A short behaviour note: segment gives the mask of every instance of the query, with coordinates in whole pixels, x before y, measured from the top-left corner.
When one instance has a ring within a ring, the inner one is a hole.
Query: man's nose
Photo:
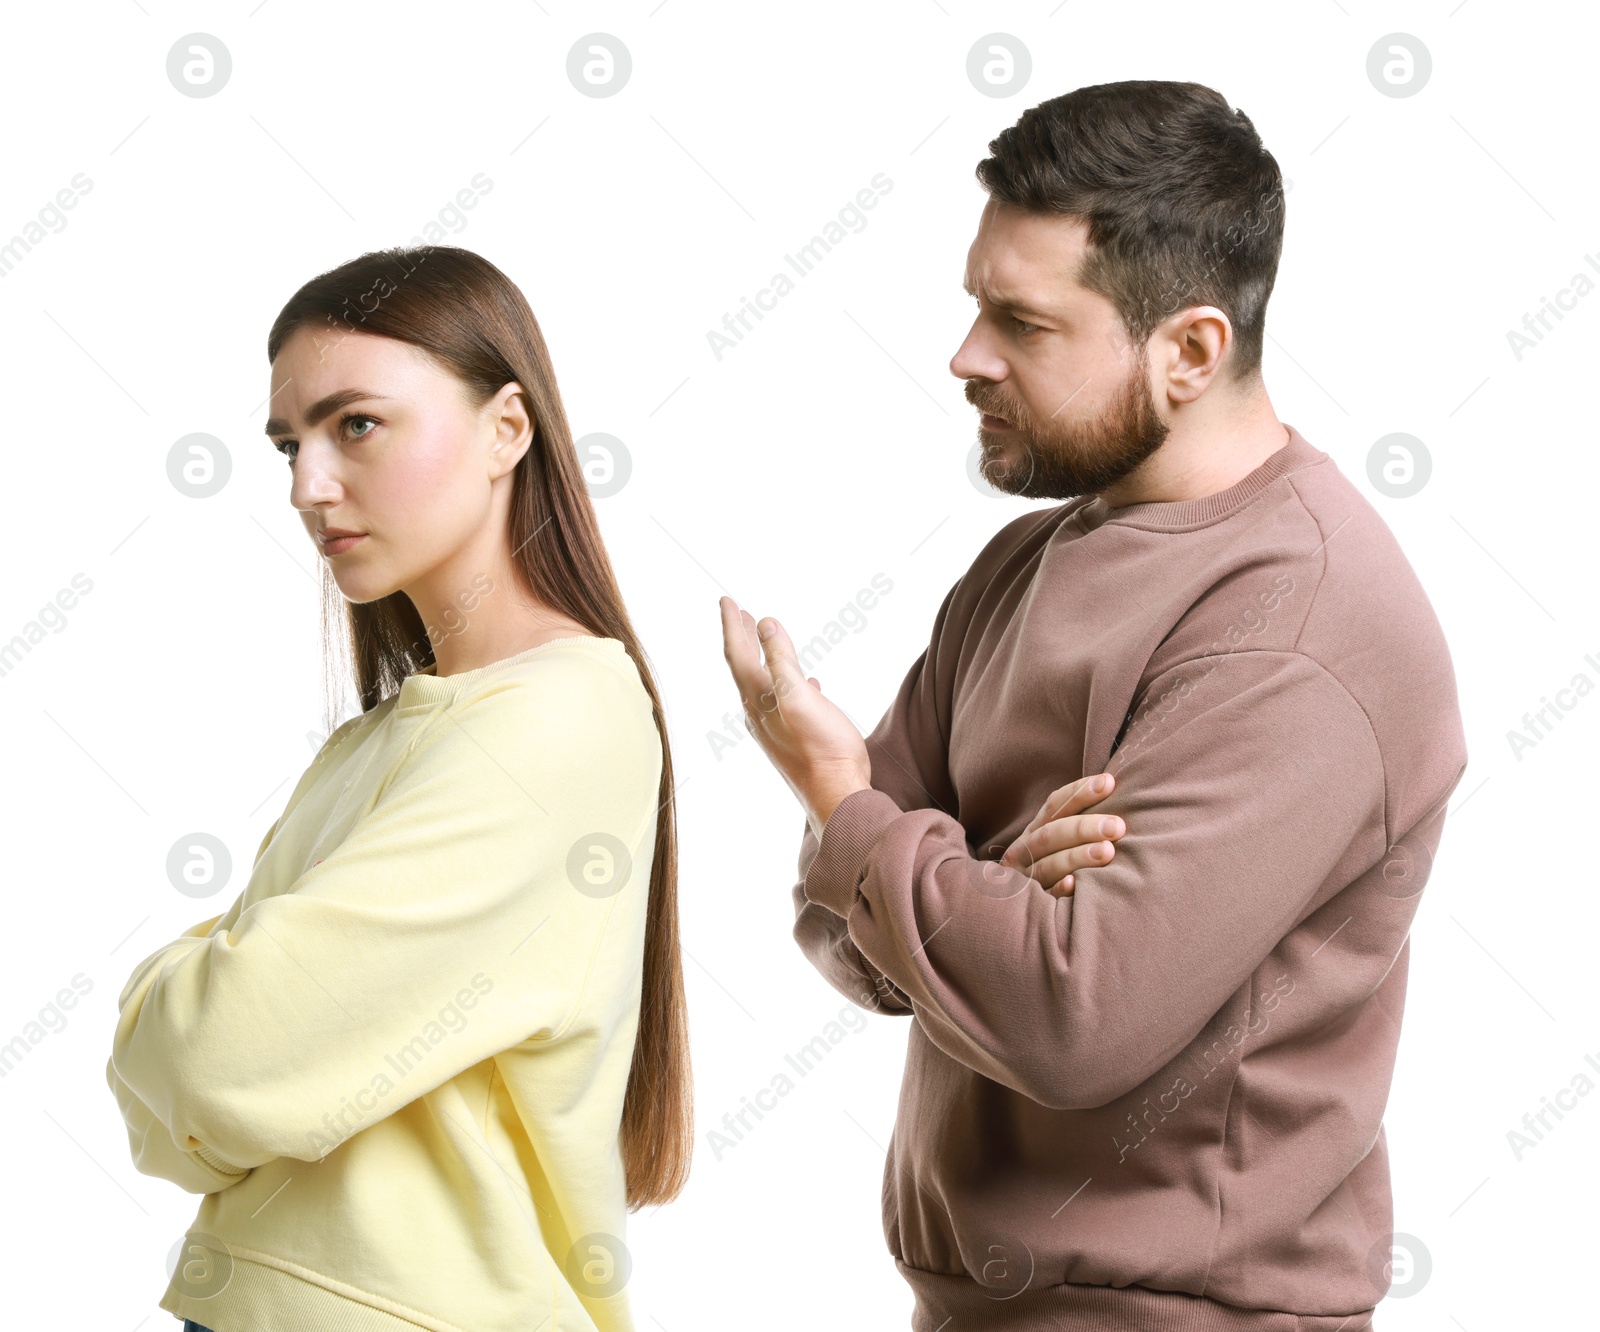
[[[984,379],[992,381],[1002,380],[1007,372],[1002,361],[985,351],[981,331],[975,323],[949,362],[949,370],[955,377],[965,380]]]

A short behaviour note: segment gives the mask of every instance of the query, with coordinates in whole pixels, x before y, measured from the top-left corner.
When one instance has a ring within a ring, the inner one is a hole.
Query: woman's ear
[[[529,410],[527,394],[516,381],[510,381],[500,389],[485,407],[495,433],[490,452],[492,466],[491,479],[497,479],[514,468],[531,445],[535,426]]]

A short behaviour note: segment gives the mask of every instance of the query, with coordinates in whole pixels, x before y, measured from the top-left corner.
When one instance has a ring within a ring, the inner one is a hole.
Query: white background
[[[93,587],[0,683],[9,863],[0,1045],[18,1035],[77,973],[93,990],[0,1081],[7,1157],[6,1326],[161,1327],[165,1263],[199,1199],[136,1172],[103,1074],[120,986],[140,958],[233,900],[245,875],[202,903],[173,890],[164,866],[177,838],[208,830],[245,866],[321,737],[316,557],[288,500],[288,468],[264,438],[268,324],[301,281],[365,250],[410,241],[479,172],[494,186],[444,239],[488,256],[526,291],[550,345],[575,435],[615,434],[634,463],[628,486],[596,505],[630,610],[665,695],[680,786],[681,894],[701,1136],[692,1181],[680,1202],[631,1218],[632,1298],[641,1328],[907,1327],[911,1304],[882,1240],[878,1193],[908,1026],[882,1017],[846,1039],[744,1140],[716,1160],[705,1136],[843,1007],[791,940],[801,810],[747,734],[718,758],[708,737],[739,709],[721,654],[719,594],[809,639],[880,572],[894,588],[812,672],[867,731],[926,640],[939,600],[990,534],[1033,502],[979,492],[966,474],[976,421],[947,365],[973,314],[960,274],[983,198],[972,167],[1026,107],[1080,85],[1134,77],[1209,83],[1249,114],[1293,186],[1264,362],[1274,407],[1374,500],[1428,589],[1454,654],[1471,758],[1413,931],[1409,996],[1387,1119],[1397,1229],[1426,1248],[1432,1275],[1378,1310],[1381,1332],[1596,1326],[1591,1259],[1600,1096],[1588,1095],[1518,1161],[1506,1135],[1600,1056],[1594,989],[1593,761],[1600,698],[1589,695],[1519,759],[1507,733],[1580,672],[1598,684],[1592,388],[1600,296],[1588,295],[1519,361],[1506,334],[1600,255],[1591,141],[1594,17],[1567,5],[1299,0],[1294,4],[882,3],[405,4],[96,2],[8,7],[0,64],[5,113],[0,242],[24,228],[80,172],[93,187],[0,281],[7,490],[0,642],[20,632],[80,573]],[[893,190],[737,347],[717,361],[705,337],[879,172]],[[220,494],[192,500],[168,482],[167,451],[191,431],[223,439],[234,471]],[[1367,478],[1368,449],[1396,430],[1425,441],[1433,476],[1412,498],[1381,496]],[[614,97],[581,96],[565,75],[568,49],[594,31],[628,46],[632,78]],[[216,96],[186,98],[166,78],[167,51],[193,31],[221,40],[234,67]],[[965,74],[968,49],[997,30],[1029,47],[1033,74],[1012,97],[982,95]],[[1382,96],[1366,76],[1368,49],[1394,31],[1426,45],[1434,71],[1416,96]]]

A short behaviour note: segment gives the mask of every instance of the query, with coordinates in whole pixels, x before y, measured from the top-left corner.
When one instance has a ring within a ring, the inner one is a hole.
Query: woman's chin
[[[341,570],[335,565],[333,573],[334,580],[344,598],[352,603],[363,604],[376,601],[388,596],[399,588],[392,581],[374,576],[369,571]]]

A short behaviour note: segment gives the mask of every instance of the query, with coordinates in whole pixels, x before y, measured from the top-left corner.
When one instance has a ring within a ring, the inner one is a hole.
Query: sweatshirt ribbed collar
[[[397,703],[400,708],[437,703],[449,702],[464,691],[472,688],[492,675],[552,649],[569,649],[626,655],[626,646],[617,638],[579,635],[553,639],[517,654],[481,667],[440,678],[436,675],[437,664],[432,664],[406,677],[402,682]]]
[[[1289,435],[1288,442],[1248,475],[1231,487],[1197,499],[1163,502],[1145,502],[1110,508],[1098,495],[1080,510],[1086,526],[1114,523],[1155,530],[1184,530],[1209,525],[1237,510],[1281,476],[1325,459],[1327,455],[1313,446],[1290,424],[1284,423]]]

